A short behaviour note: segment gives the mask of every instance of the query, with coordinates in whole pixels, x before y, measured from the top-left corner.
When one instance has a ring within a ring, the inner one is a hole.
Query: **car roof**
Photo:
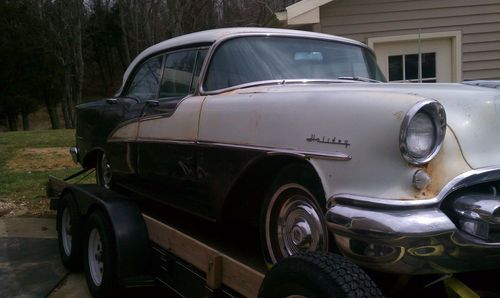
[[[123,78],[122,85],[118,93],[121,92],[125,84],[133,69],[146,58],[157,53],[173,48],[191,44],[210,44],[227,37],[253,33],[258,34],[289,35],[303,37],[323,39],[338,41],[366,47],[363,43],[346,38],[327,34],[305,31],[285,29],[254,27],[235,27],[231,28],[224,28],[207,30],[183,35],[169,39],[154,45],[146,49],[136,56],[125,71]]]

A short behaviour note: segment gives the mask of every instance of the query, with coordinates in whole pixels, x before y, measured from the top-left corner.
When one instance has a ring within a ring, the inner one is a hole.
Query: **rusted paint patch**
[[[396,118],[398,121],[402,121],[404,113],[403,111],[399,111],[393,114]]]
[[[440,152],[431,162],[422,168],[424,170],[429,174],[432,180],[430,185],[416,194],[415,198],[422,199],[432,198],[438,195],[445,185],[457,176],[472,169],[466,162],[458,145],[455,137],[452,132],[448,129]]]

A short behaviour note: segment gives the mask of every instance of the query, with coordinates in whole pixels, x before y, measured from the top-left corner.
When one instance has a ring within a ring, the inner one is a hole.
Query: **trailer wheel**
[[[84,260],[85,273],[88,287],[91,293],[95,297],[110,297],[117,294],[118,284],[116,281],[116,261],[114,245],[114,238],[110,222],[105,213],[101,210],[97,210],[91,214],[86,224]]]
[[[259,291],[259,298],[270,298],[303,297],[313,298],[332,297],[340,298],[347,297],[384,297],[372,280],[362,269],[345,258],[332,253],[318,252],[306,252],[282,260],[275,265],[266,275]]]
[[[71,193],[67,192],[61,199],[57,213],[57,223],[56,221],[58,236],[58,242],[59,250],[62,262],[69,270],[75,271],[81,269],[82,251],[81,240],[83,224],[83,220],[79,212],[76,204]]]
[[[266,263],[271,265],[286,257],[306,251],[328,251],[329,245],[329,234],[324,217],[325,211],[318,199],[321,195],[316,191],[317,187],[307,179],[308,172],[301,165],[291,165],[281,171],[272,186],[261,211],[260,230],[262,247]]]

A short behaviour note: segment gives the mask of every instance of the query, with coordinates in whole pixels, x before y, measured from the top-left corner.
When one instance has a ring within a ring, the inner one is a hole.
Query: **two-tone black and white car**
[[[76,147],[72,148],[73,156],[85,168],[96,167],[98,183],[119,192],[124,191],[143,201],[161,202],[214,221],[226,218],[237,218],[259,227],[266,261],[272,263],[299,252],[337,249],[351,260],[370,269],[404,274],[447,273],[500,267],[500,137],[500,93],[497,89],[461,84],[388,84],[378,68],[373,52],[362,43],[329,35],[289,30],[257,28],[230,28],[205,31],[173,38],[148,48],[136,57],[125,72],[122,86],[114,98],[78,105],[77,113]]]

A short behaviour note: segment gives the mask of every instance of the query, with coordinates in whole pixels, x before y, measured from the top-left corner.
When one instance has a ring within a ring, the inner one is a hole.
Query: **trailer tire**
[[[77,271],[81,269],[82,261],[82,244],[81,246],[82,239],[83,219],[81,215],[71,192],[66,192],[62,197],[58,207],[56,224],[58,237],[58,246],[62,262],[70,271]]]
[[[334,297],[338,298],[343,297],[383,297],[381,292],[369,276],[359,267],[342,256],[324,252],[306,252],[286,258],[277,263],[266,275],[259,292],[259,298],[279,298],[300,296],[311,298]]]
[[[84,264],[86,278],[88,287],[93,297],[111,297],[117,295],[119,289],[116,274],[116,252],[114,242],[114,235],[111,224],[105,212],[101,210],[96,210],[90,215],[86,224],[85,235]]]

